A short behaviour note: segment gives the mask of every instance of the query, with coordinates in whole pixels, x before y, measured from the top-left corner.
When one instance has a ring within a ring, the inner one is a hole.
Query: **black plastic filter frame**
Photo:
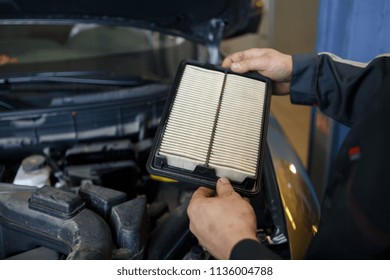
[[[221,72],[225,74],[232,74],[260,81],[265,84],[264,101],[262,110],[261,127],[259,138],[260,147],[259,148],[258,161],[255,178],[251,178],[247,177],[241,182],[230,180],[235,190],[245,196],[249,196],[257,194],[260,190],[261,174],[263,162],[266,137],[272,88],[273,84],[271,80],[257,73],[253,73],[239,74],[231,71],[231,70],[214,65],[191,60],[184,60],[179,66],[167,100],[155,138],[154,143],[148,158],[147,167],[148,172],[152,175],[173,179],[201,186],[212,188],[216,188],[216,183],[219,178],[216,174],[215,170],[206,164],[197,166],[193,171],[168,165],[167,158],[159,153],[160,148],[170,115],[186,65],[191,65],[209,70]],[[217,107],[219,111],[220,103]]]

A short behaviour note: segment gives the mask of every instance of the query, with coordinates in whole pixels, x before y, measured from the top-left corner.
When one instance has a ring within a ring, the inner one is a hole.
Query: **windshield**
[[[203,46],[193,43],[182,38],[168,35],[153,31],[130,27],[106,26],[91,24],[59,25],[3,25],[0,29],[0,75],[21,73],[82,71],[97,71],[106,73],[109,77],[139,76],[162,80],[172,80],[179,62],[183,59],[191,58],[203,61],[207,60],[207,51]]]

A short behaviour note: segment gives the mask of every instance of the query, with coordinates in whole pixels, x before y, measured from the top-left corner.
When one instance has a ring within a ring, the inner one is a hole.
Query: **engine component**
[[[83,180],[89,180],[95,185],[118,190],[129,194],[133,192],[133,188],[140,176],[140,168],[136,161],[136,152],[133,144],[129,139],[124,140],[110,141],[82,144],[78,144],[66,150],[65,155],[65,163],[64,173],[70,186],[76,187],[81,185]]]
[[[111,213],[111,221],[116,233],[116,242],[118,247],[126,249],[128,259],[142,259],[147,238],[147,228],[148,230],[146,207],[146,197],[141,196],[113,207]]]
[[[56,201],[58,202],[59,208],[64,209],[63,205],[67,205],[69,198],[76,197],[71,193],[67,193],[53,188],[49,192],[48,187],[41,189],[33,189],[30,187],[21,187],[15,186],[15,191],[12,191],[9,185],[0,184],[0,259],[8,258],[39,247],[44,247],[54,250],[69,259],[110,259],[112,255],[112,241],[110,229],[101,217],[85,207],[73,215],[69,215],[66,219],[47,213],[50,211],[39,211],[29,208],[29,201],[34,193],[39,192],[33,196],[39,199],[35,202],[41,201],[45,204],[50,204],[51,209],[55,208]],[[51,193],[52,201],[47,202],[47,198],[44,194],[46,191]]]
[[[170,215],[161,221],[152,232],[150,238],[150,243],[147,252],[147,259],[163,260],[170,259],[182,259],[189,249],[197,243],[196,239],[189,230],[189,219],[186,210],[191,196],[189,194],[183,194],[183,201],[181,205],[172,211]]]
[[[68,166],[78,165],[95,164],[105,162],[120,161],[133,160],[135,156],[134,148],[132,143],[128,140],[113,141],[101,142],[86,144],[79,144],[67,150],[65,154],[65,159]]]
[[[50,175],[51,169],[46,163],[46,158],[42,155],[31,155],[23,160],[18,170],[13,182],[14,184],[19,185],[34,186],[39,188],[45,185],[50,185]]]
[[[62,255],[57,252],[57,251],[44,247],[38,247],[31,250],[15,255],[11,257],[7,258],[7,260],[58,260],[62,258]]]
[[[70,180],[72,186],[80,186],[83,180],[91,180],[94,184],[123,191],[127,193],[131,192],[136,182],[139,175],[138,170],[137,164],[133,161],[120,161],[118,162],[111,162],[95,164],[70,166],[65,168],[65,173]]]
[[[91,209],[100,215],[107,220],[108,220],[111,214],[111,209],[115,206],[126,201],[127,197],[126,193],[111,189],[95,185],[90,181],[83,181],[79,190],[79,193],[83,199],[86,203],[87,207]]]
[[[69,192],[52,188],[52,187],[45,186],[32,193],[31,197],[28,202],[28,207],[33,210],[45,213],[51,216],[56,217],[63,219],[69,219],[77,215],[80,211],[84,209],[85,205],[80,196],[76,194]]]

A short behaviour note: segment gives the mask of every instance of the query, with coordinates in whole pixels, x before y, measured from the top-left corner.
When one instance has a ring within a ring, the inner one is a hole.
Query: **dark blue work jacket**
[[[380,56],[366,64],[344,60],[328,53],[316,55],[302,55],[293,57],[293,73],[291,83],[291,103],[318,106],[321,111],[333,119],[350,127],[351,129],[341,148],[337,157],[333,174],[321,205],[321,220],[318,231],[309,247],[305,259],[390,259],[390,163],[390,104],[390,56]],[[272,251],[255,241],[243,240],[233,248],[231,259],[266,259],[279,258]]]

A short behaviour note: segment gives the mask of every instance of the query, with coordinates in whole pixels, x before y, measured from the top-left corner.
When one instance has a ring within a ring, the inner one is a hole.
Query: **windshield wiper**
[[[141,77],[135,76],[130,76],[116,77],[106,78],[108,74],[103,71],[71,71],[69,72],[43,72],[27,74],[20,74],[12,75],[5,77],[0,77],[0,84],[7,85],[19,84],[28,83],[40,83],[45,82],[61,83],[84,84],[102,85],[123,86],[137,86],[156,82],[155,79]]]

